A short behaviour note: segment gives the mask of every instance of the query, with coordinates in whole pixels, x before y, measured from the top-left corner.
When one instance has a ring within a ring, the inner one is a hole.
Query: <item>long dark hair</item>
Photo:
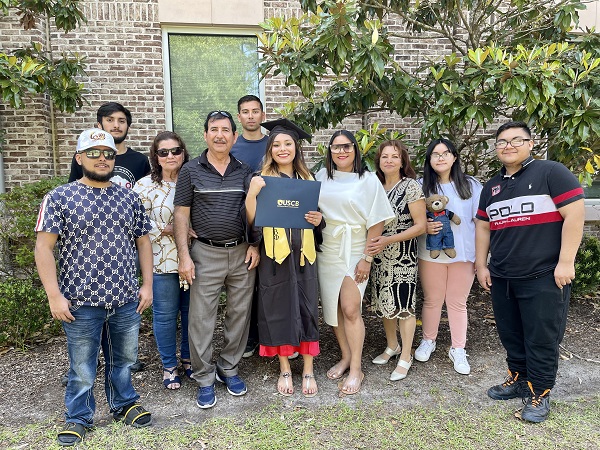
[[[313,178],[305,162],[299,141],[292,136],[282,132],[280,132],[270,135],[266,145],[266,150],[261,172],[262,172],[267,176],[279,176],[280,174],[279,168],[272,155],[272,148],[274,139],[277,135],[284,134],[288,136],[294,142],[295,148],[295,155],[293,161],[293,167],[295,172],[303,179],[307,180]]]
[[[163,179],[162,168],[158,162],[158,157],[156,153],[159,147],[160,142],[167,140],[172,139],[178,142],[178,146],[182,148],[184,157],[182,165],[189,161],[190,157],[183,140],[176,133],[169,131],[163,131],[156,136],[153,141],[150,148],[150,157],[149,157],[151,168],[151,180],[156,183],[161,184]]]
[[[383,149],[389,146],[394,147],[397,151],[401,159],[400,178],[409,178],[416,179],[416,173],[411,164],[407,146],[399,140],[388,140],[381,143],[375,156],[374,161],[376,169],[376,175],[382,183],[385,183],[385,176],[380,166],[380,161]]]
[[[456,158],[451,168],[450,175],[450,180],[453,181],[457,192],[461,199],[465,200],[472,197],[471,177],[467,176],[463,171],[460,162],[460,156],[455,146],[450,140],[443,138],[439,138],[431,141],[427,148],[423,172],[423,190],[426,197],[441,193],[441,188],[438,176],[431,165],[431,155],[435,147],[440,144],[444,144],[451,153]]]
[[[346,137],[350,140],[354,147],[354,154],[355,156],[353,164],[353,168],[352,172],[359,174],[359,177],[362,177],[366,169],[362,163],[361,157],[361,153],[357,142],[355,137],[350,131],[346,130],[339,130],[334,132],[330,139],[327,149],[326,166],[328,179],[333,179],[333,172],[336,168],[332,158],[331,147],[333,141],[337,137],[342,135]]]

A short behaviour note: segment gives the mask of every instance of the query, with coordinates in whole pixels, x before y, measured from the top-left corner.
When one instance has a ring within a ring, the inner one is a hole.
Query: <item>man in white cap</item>
[[[95,403],[93,390],[103,326],[107,335],[103,348],[105,360],[105,388],[108,404],[114,419],[135,427],[145,427],[151,425],[151,415],[138,402],[139,397],[132,385],[130,367],[136,361],[139,325],[142,312],[152,304],[152,250],[148,233],[152,227],[136,192],[111,182],[117,152],[113,138],[108,132],[95,128],[84,131],[79,137],[75,157],[84,175],[77,181],[60,186],[48,193],[42,202],[35,230],[37,234],[35,255],[38,272],[47,294],[52,317],[63,322],[70,364],[69,379],[65,394],[66,424],[57,437],[59,445],[72,446],[83,440],[88,429],[93,426]],[[143,282],[142,287],[138,285],[135,263],[138,253]],[[58,242],[58,274],[53,250]]]

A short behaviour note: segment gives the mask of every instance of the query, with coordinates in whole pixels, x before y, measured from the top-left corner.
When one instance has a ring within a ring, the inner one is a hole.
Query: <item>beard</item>
[[[111,134],[116,145],[121,143],[127,138],[129,127],[127,127],[123,136],[119,137],[115,137],[115,136]],[[103,126],[101,124],[101,129],[105,131],[106,131]]]
[[[105,175],[100,175],[95,172],[87,170],[86,168],[82,166],[83,175],[89,179],[93,181],[100,182],[109,182],[112,177],[114,173],[114,169],[109,173]]]

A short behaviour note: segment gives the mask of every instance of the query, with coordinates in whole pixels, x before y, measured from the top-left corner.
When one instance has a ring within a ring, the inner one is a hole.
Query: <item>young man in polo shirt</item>
[[[521,419],[532,422],[543,422],[550,412],[549,394],[555,383],[559,356],[559,346],[564,334],[572,281],[575,277],[574,261],[582,237],[584,221],[584,195],[581,186],[574,175],[561,163],[533,159],[531,154],[534,144],[529,127],[524,122],[508,122],[497,129],[495,146],[498,158],[504,166],[498,174],[486,183],[481,194],[477,215],[476,234],[476,267],[478,280],[484,289],[491,291],[496,324],[500,339],[507,352],[508,376],[506,382],[489,388],[488,396],[497,401],[527,396],[527,401],[520,413]],[[488,265],[488,251],[491,255]]]
[[[252,171],[249,166],[230,156],[230,150],[237,137],[235,122],[230,113],[223,111],[214,111],[208,114],[204,124],[204,137],[208,147],[201,155],[185,164],[179,173],[174,201],[174,230],[179,259],[179,275],[190,285],[189,338],[192,366],[194,370],[193,378],[198,382],[197,405],[203,409],[213,407],[216,403],[214,384],[215,379],[226,384],[228,393],[235,396],[244,395],[248,388],[238,374],[238,364],[244,351],[248,335],[252,294],[254,289],[255,271],[259,258],[258,248],[248,244],[255,241],[246,227],[245,198],[249,179]],[[216,366],[212,363],[213,349],[212,343],[221,288],[224,284],[227,290],[227,301],[224,323],[224,345],[216,361]],[[190,222],[194,238],[189,249]]]

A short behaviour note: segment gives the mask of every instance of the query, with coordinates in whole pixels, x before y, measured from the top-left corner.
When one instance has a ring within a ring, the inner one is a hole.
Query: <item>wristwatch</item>
[[[362,255],[362,259],[363,259],[368,263],[372,263],[373,259],[373,257],[369,255],[363,254]]]

